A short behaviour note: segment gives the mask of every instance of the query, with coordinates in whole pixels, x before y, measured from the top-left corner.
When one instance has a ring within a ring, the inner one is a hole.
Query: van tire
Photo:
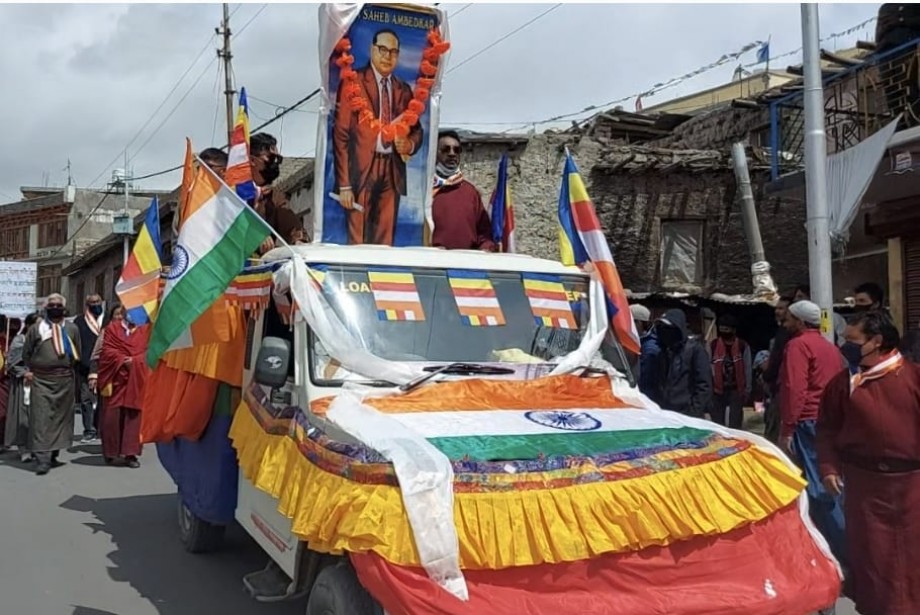
[[[208,553],[220,549],[227,526],[210,523],[196,516],[182,501],[180,496],[178,500],[178,522],[181,542],[187,552],[195,554]]]
[[[360,583],[354,570],[350,564],[345,561],[323,568],[319,573],[310,591],[306,615],[377,615],[382,614],[382,610],[376,604],[368,592]]]

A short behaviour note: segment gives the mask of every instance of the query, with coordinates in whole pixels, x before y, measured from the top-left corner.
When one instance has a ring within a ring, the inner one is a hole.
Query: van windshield
[[[506,272],[417,268],[394,268],[347,265],[310,265],[321,276],[323,294],[344,324],[369,352],[387,360],[439,363],[465,362],[488,363],[544,363],[574,350],[579,346],[589,319],[588,277],[576,275],[554,275]],[[333,381],[347,379],[340,369],[329,369],[330,358],[318,339],[312,335],[311,371],[315,380]]]

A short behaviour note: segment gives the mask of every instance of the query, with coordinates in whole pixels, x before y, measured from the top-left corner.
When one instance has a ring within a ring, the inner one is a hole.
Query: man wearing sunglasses
[[[450,249],[475,249],[487,251],[494,251],[496,247],[491,236],[491,222],[488,214],[483,205],[481,196],[477,188],[470,182],[464,179],[460,167],[462,145],[458,134],[454,131],[440,131],[438,141],[436,174],[434,179],[432,209],[433,228],[431,242],[432,246]]]
[[[347,212],[349,245],[366,243],[392,245],[397,219],[400,197],[407,195],[406,163],[418,150],[422,141],[422,128],[417,122],[411,129],[409,135],[388,140],[368,122],[359,122],[359,111],[349,104],[343,86],[338,91],[333,139],[335,173],[339,203]],[[374,35],[370,49],[370,63],[358,71],[357,82],[370,104],[376,119],[383,125],[388,125],[406,111],[413,96],[411,87],[393,73],[399,64],[400,42],[395,31],[384,29]]]
[[[254,207],[268,224],[289,243],[295,242],[295,233],[304,226],[295,213],[289,208],[286,193],[271,186],[279,177],[284,158],[278,151],[276,138],[269,134],[259,132],[250,137],[250,160],[254,182],[259,190]],[[274,237],[268,237],[260,247],[259,253],[263,254],[275,247]]]

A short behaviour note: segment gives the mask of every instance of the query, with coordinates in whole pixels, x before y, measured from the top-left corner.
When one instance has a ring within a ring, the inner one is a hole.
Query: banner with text
[[[322,103],[317,136],[313,240],[338,244],[422,245],[431,199],[431,183],[434,172],[440,97],[440,79],[444,72],[449,47],[446,14],[440,9],[409,5],[360,5],[322,4],[320,10],[320,66],[322,77]]]
[[[30,262],[0,261],[0,314],[13,317],[22,317],[37,310],[36,308],[37,263]]]

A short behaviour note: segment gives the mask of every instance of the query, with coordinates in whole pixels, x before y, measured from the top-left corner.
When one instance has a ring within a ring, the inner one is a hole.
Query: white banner
[[[28,262],[0,261],[0,314],[15,317],[22,317],[36,310],[37,262]]]

